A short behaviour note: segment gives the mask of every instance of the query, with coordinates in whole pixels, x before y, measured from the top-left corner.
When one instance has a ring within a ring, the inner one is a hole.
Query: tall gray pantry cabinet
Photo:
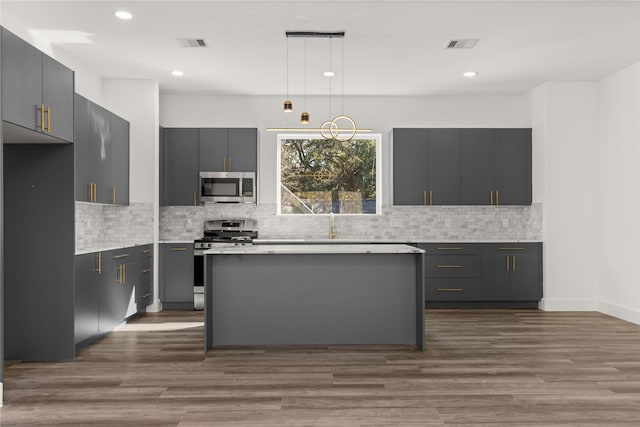
[[[198,130],[194,128],[164,128],[164,148],[161,159],[164,167],[164,189],[161,189],[165,205],[186,206],[194,206],[198,204],[197,198],[198,190]]]

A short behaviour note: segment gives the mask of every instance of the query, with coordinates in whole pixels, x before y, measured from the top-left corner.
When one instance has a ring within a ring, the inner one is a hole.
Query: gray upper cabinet
[[[198,182],[198,128],[164,128],[164,150],[163,154],[164,176],[164,205],[187,206],[197,206]]]
[[[228,150],[229,164],[228,171],[237,172],[257,172],[257,129],[253,128],[228,128]]]
[[[461,129],[461,155],[460,159],[461,179],[461,203],[464,205],[487,205],[492,203],[491,193],[494,189],[493,180],[493,137],[494,129]]]
[[[129,205],[129,123],[102,107],[77,94],[74,102],[75,154],[76,182],[76,200],[102,203],[106,204]]]
[[[111,172],[110,174],[112,186],[112,203],[119,205],[129,205],[129,168],[130,164],[129,153],[130,144],[129,137],[129,122],[111,113],[110,119],[112,160],[111,161]]]
[[[531,204],[532,199],[531,184],[531,129],[515,128],[498,128],[494,129],[461,129],[461,182],[462,204],[469,205],[524,205]]]
[[[199,171],[208,172],[255,172],[257,169],[257,129],[253,128],[203,128],[199,130]]]
[[[2,117],[4,121],[47,137],[53,137],[69,143],[73,142],[73,116],[74,72],[41,52],[30,44],[3,28],[2,33],[2,92]],[[16,136],[22,139],[28,138],[24,132],[16,132]],[[4,136],[11,138],[14,130]]]
[[[427,189],[427,171],[425,162],[427,157],[427,133],[426,129],[413,129],[406,128],[402,129],[393,129],[393,201],[395,205],[418,205],[427,204],[426,187]]]
[[[228,128],[204,128],[199,130],[199,164],[198,162],[199,171],[207,172],[222,171],[228,171]]]
[[[428,147],[427,152],[428,204],[433,205],[453,205],[460,204],[460,129],[427,129],[427,143]]]
[[[447,205],[460,203],[460,129],[393,129],[393,155],[394,177],[393,184],[395,205]]]
[[[526,205],[532,203],[531,184],[531,170],[532,166],[531,155],[532,148],[531,143],[531,129],[494,129],[494,183],[496,204],[503,205]]]

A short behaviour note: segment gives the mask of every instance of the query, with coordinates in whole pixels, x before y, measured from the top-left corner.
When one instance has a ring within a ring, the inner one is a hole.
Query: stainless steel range
[[[258,238],[257,224],[254,219],[217,219],[204,222],[204,236],[194,241],[194,309],[199,310],[204,309],[204,251],[213,248],[248,245],[253,245],[253,240]]]

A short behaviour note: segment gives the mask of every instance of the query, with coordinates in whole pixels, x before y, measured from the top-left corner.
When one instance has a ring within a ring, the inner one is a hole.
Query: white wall
[[[602,213],[602,224],[599,229],[602,244],[599,253],[599,260],[601,267],[599,297],[600,301],[599,306],[600,311],[640,324],[640,202],[640,64],[634,64],[600,81],[598,87],[600,107],[599,157],[598,168],[603,185],[599,200]]]
[[[389,132],[395,127],[530,127],[530,108],[525,96],[459,96],[437,97],[346,97],[344,113],[353,117],[360,128],[371,128],[374,132],[382,134],[382,203],[389,205]],[[303,104],[302,99],[293,99],[295,112],[287,115],[282,110],[283,97],[267,96],[221,96],[197,94],[160,94],[160,124],[165,127],[257,127],[259,132],[260,165],[259,178],[261,189],[261,203],[276,203],[276,133],[264,131],[270,127],[300,127],[298,120]],[[334,109],[329,114],[328,97],[306,97],[306,109],[311,115],[310,127],[317,127],[325,120],[342,113],[341,100],[334,98]]]
[[[538,160],[534,164],[534,189],[538,187],[534,200],[544,200],[544,298],[540,306],[547,310],[595,310],[597,306],[598,272],[598,203],[599,188],[597,147],[598,135],[597,83],[545,83],[531,92],[534,157]]]

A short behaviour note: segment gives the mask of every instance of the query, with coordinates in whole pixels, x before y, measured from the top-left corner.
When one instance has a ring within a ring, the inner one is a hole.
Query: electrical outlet
[[[191,218],[187,218],[185,221],[185,227],[191,227],[192,223],[192,222]]]
[[[507,219],[503,219],[502,221],[502,225],[505,229],[506,228],[509,226],[509,220]]]
[[[447,218],[445,220],[445,227],[450,227],[451,225],[451,220]]]

